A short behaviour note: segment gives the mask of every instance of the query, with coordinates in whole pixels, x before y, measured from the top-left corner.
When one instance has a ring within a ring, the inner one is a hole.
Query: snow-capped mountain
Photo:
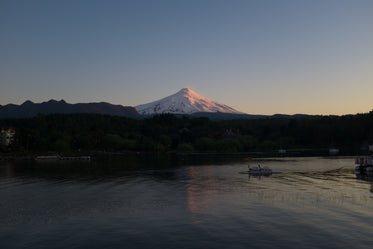
[[[154,102],[136,106],[135,107],[139,114],[147,115],[156,114],[166,113],[179,114],[190,114],[202,112],[215,113],[242,114],[245,114],[225,105],[217,102],[200,95],[192,90],[188,88],[183,88],[178,92],[174,94]]]

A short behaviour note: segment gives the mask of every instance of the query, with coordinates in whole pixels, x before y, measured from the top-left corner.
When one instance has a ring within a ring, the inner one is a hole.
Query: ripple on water
[[[6,173],[0,170],[0,218],[2,225],[0,229],[0,248],[205,248],[370,248],[373,234],[372,193],[372,183],[357,179],[352,170],[354,161],[349,158],[336,159],[314,158],[292,158],[271,160],[261,159],[261,163],[283,173],[266,177],[254,177],[237,173],[247,169],[247,165],[242,163],[211,165],[187,165],[161,169],[138,168],[126,171],[117,167],[103,170],[104,166],[99,166],[99,169],[72,169],[71,174],[60,167],[55,170],[49,169],[47,173],[40,169],[34,171],[7,168]]]

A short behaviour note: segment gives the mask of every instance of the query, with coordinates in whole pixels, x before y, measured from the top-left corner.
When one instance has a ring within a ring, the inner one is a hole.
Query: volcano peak
[[[220,113],[244,114],[226,105],[217,102],[207,98],[197,93],[189,88],[182,88],[181,90],[174,94],[164,98],[147,104],[139,105],[135,107],[137,111],[141,114],[149,115],[156,114],[166,113],[179,114],[190,114],[199,112]]]

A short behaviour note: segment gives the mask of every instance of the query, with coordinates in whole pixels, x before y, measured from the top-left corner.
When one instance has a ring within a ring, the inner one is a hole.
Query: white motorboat
[[[252,174],[262,174],[260,175],[272,174],[272,170],[267,166],[261,167],[259,164],[258,166],[254,166],[252,167],[248,166],[249,168],[249,173]]]
[[[355,160],[355,165],[358,165],[356,166],[355,167],[355,174],[364,174],[373,175],[373,157],[369,156],[370,157],[356,157]]]
[[[248,166],[248,171],[243,171],[238,173],[243,174],[245,174],[261,176],[268,176],[274,174],[279,174],[282,172],[278,171],[274,171],[267,166],[260,167],[262,166],[259,165],[257,166],[251,166],[253,167]]]

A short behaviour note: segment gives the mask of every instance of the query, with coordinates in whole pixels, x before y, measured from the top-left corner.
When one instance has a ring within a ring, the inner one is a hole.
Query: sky
[[[370,112],[373,108],[373,1],[365,0],[162,0],[0,0],[0,106],[10,103],[20,104],[27,100],[38,102],[63,99],[69,103],[106,102],[128,106],[134,106],[151,102],[175,93],[186,86],[206,97],[250,114],[307,114],[338,115]]]

